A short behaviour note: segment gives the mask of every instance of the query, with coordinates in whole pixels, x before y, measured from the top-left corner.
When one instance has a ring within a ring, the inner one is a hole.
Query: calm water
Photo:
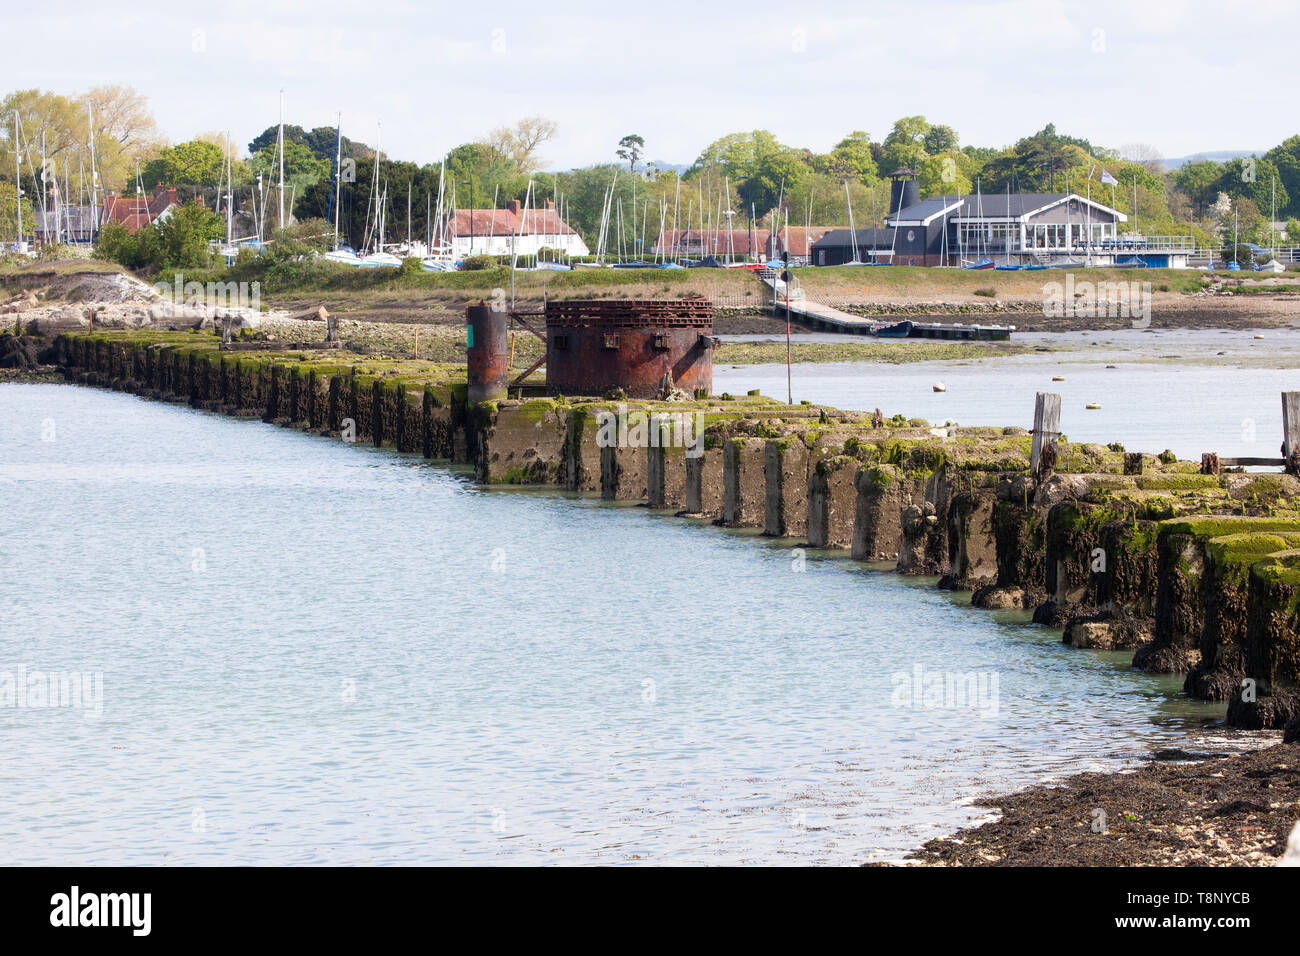
[[[1157,453],[1169,447],[1183,459],[1199,461],[1202,452],[1213,451],[1226,456],[1279,457],[1282,436],[1281,391],[1300,389],[1300,330],[1269,329],[1259,341],[1252,332],[1184,331],[1133,331],[1016,335],[1015,342],[1071,349],[1051,354],[1032,354],[1005,358],[904,364],[834,363],[796,365],[793,370],[793,397],[845,409],[870,410],[880,406],[887,416],[898,412],[940,424],[950,419],[964,425],[1032,425],[1035,392],[1046,391],[1062,394],[1061,428],[1072,442],[1123,443],[1128,450]],[[714,391],[741,394],[754,387],[777,399],[787,396],[785,365],[735,367],[720,365],[714,372]],[[948,391],[936,394],[932,385],[943,381]],[[1100,410],[1085,409],[1088,403],[1101,404]]]
[[[973,818],[968,799],[1081,768],[1116,765],[1157,747],[1203,740],[1202,724],[1222,710],[1165,697],[1179,682],[1129,672],[1126,657],[1064,649],[1056,633],[968,607],[925,583],[814,555],[799,573],[787,547],[630,508],[556,495],[476,490],[465,478],[423,460],[71,385],[2,385],[0,396],[0,676],[27,671],[102,673],[102,709],[0,707],[0,863],[591,863],[858,862],[899,853]],[[999,682],[972,710],[890,699],[918,665],[927,673],[976,671]]]

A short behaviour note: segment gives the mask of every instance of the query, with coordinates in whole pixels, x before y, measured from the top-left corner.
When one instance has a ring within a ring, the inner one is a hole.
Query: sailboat
[[[233,265],[238,255],[238,247],[233,240],[233,174],[229,142],[229,134],[227,134],[225,165],[223,170],[224,184],[226,188],[225,198],[226,214],[226,232],[225,243],[219,248],[219,254],[224,257],[227,265]],[[139,178],[138,167],[137,168],[137,178]]]
[[[1010,187],[1010,180],[1008,180],[1006,201],[1007,203],[1006,210],[1008,231],[1004,235],[1003,239],[1004,245],[1004,262],[994,267],[1000,271],[1019,271],[1022,267],[1020,264],[1011,262],[1010,255],[1011,242],[1009,229],[1011,220]]]
[[[436,237],[431,231],[430,240],[430,255],[421,260],[422,270],[432,272],[451,272],[458,268],[453,246],[447,241],[448,225],[444,218],[445,159],[440,171],[437,205],[433,221],[437,225],[430,228],[436,230]],[[438,245],[433,245],[433,238],[438,239]]]
[[[860,255],[857,238],[847,178],[844,183],[849,223],[851,258],[849,262],[843,264],[847,266],[861,266],[867,264],[860,260]]]
[[[987,270],[995,268],[995,262],[982,252],[982,245],[985,226],[982,205],[982,193],[977,179],[977,208],[976,217],[980,225],[980,244],[976,249],[981,251],[980,259],[974,261],[962,260],[962,268],[969,270]]]
[[[350,245],[340,243],[339,238],[341,211],[341,112],[336,129],[336,154],[334,164],[334,181],[326,216],[333,219],[333,248],[322,256],[325,260],[335,263],[355,267],[360,265],[360,258]]]
[[[401,266],[401,260],[396,256],[383,250],[386,221],[387,199],[387,183],[381,195],[378,193],[379,187],[380,168],[382,163],[378,137],[377,136],[375,167],[372,195],[379,194],[375,206],[375,220],[373,232],[374,240],[372,251],[360,257],[359,265],[364,268],[397,268]]]

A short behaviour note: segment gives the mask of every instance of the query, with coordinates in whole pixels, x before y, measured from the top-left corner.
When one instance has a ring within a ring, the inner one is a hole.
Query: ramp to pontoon
[[[889,326],[891,322],[851,314],[805,298],[796,281],[789,290],[789,309],[791,318],[811,328],[853,334],[875,334],[878,328]],[[1012,325],[968,325],[961,323],[924,323],[911,320],[911,326],[907,337],[958,340],[1008,340],[1016,328]],[[787,285],[775,269],[763,269],[757,275],[767,289],[775,291],[775,304],[767,303],[778,318],[785,314],[787,306]]]
[[[788,306],[791,317],[810,327],[852,334],[871,334],[880,323],[874,320],[844,312],[829,306],[806,299],[799,288],[790,288]],[[758,276],[768,289],[775,292],[776,303],[772,308],[775,315],[779,317],[785,314],[787,307],[787,285],[774,270],[764,270]],[[766,271],[774,274],[765,275]]]

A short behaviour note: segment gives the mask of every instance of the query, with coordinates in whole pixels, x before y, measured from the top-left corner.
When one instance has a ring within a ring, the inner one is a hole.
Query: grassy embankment
[[[231,269],[212,273],[212,279],[260,280],[263,294],[273,302],[323,296],[345,303],[390,295],[404,296],[416,293],[430,302],[458,303],[491,297],[496,289],[511,290],[511,279],[508,267],[452,273],[429,273],[418,270],[359,270],[318,261],[286,263],[262,270]],[[897,266],[893,267],[825,267],[794,270],[808,298],[929,299],[958,303],[968,298],[987,301],[990,296],[978,294],[992,289],[996,298],[1041,302],[1044,283],[1062,278],[1059,272],[996,272]],[[699,296],[753,299],[753,308],[763,308],[769,295],[749,270],[709,269],[667,270],[588,269],[562,273],[516,272],[514,282],[516,301],[540,302],[544,292],[548,298],[674,298]],[[1074,270],[1075,281],[1150,281],[1154,290],[1188,293],[1200,290],[1205,273],[1191,270]]]

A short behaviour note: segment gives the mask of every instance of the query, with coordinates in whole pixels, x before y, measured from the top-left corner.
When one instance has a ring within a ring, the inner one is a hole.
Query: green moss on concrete
[[[1192,517],[1172,519],[1161,523],[1164,530],[1173,533],[1213,538],[1250,532],[1256,533],[1271,532],[1300,532],[1300,519],[1292,518],[1265,518],[1225,515],[1213,515],[1204,517]]]
[[[1174,491],[1221,490],[1219,476],[1209,475],[1156,473],[1156,474],[1136,476],[1137,487],[1144,490],[1165,490]]]

